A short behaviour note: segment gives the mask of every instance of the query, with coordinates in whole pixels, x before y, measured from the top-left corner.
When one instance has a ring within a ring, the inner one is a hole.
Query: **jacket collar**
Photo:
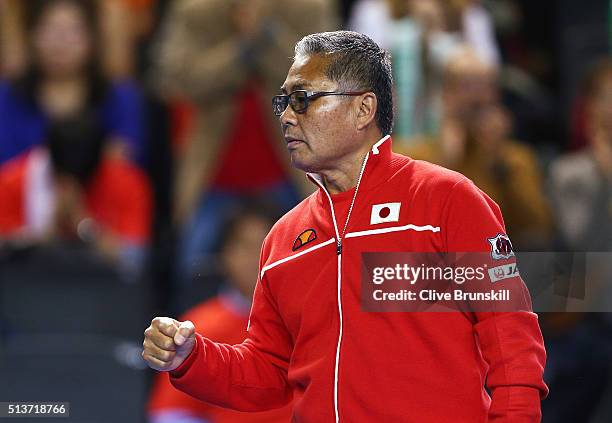
[[[372,189],[387,181],[390,177],[393,171],[391,167],[392,151],[392,139],[390,135],[386,135],[374,144],[368,154],[367,160],[360,185],[359,191]],[[307,173],[307,177],[322,190],[324,186],[322,176],[316,173]],[[343,196],[343,194],[353,191],[354,187],[344,192],[333,196]]]

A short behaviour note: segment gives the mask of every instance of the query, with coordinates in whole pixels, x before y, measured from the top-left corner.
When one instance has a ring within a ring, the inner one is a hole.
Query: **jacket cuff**
[[[197,332],[195,335],[195,343],[193,348],[191,352],[183,362],[175,369],[169,372],[170,378],[172,379],[176,379],[180,378],[185,375],[191,367],[197,358],[200,354],[200,350],[203,348],[201,336]]]
[[[492,400],[488,418],[488,423],[540,423],[542,415],[541,412],[541,405],[542,391],[531,387],[511,386],[497,387],[492,393]]]

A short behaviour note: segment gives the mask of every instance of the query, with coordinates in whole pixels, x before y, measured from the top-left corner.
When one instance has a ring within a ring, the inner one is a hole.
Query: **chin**
[[[313,168],[312,163],[309,162],[309,161],[302,157],[301,158],[299,154],[291,154],[291,163],[293,167],[302,171],[313,173],[311,172],[316,172]]]

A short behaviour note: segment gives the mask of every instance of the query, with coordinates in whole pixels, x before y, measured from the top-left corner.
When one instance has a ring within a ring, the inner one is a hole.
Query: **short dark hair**
[[[31,32],[39,23],[44,14],[51,8],[57,5],[67,4],[76,7],[82,13],[87,25],[88,30],[95,34],[98,31],[99,19],[98,7],[94,0],[30,0],[24,11],[24,20],[26,31]]]
[[[307,35],[298,42],[295,47],[295,56],[325,55],[329,57],[329,62],[325,74],[328,79],[339,83],[342,90],[368,90],[373,92],[377,99],[376,122],[383,135],[391,134],[393,123],[393,79],[390,55],[367,36],[353,31],[334,31]]]
[[[252,217],[268,223],[271,228],[279,219],[282,215],[280,208],[276,203],[265,201],[254,196],[246,196],[237,204],[232,208],[225,211],[225,215],[222,221],[221,230],[216,241],[215,249],[217,253],[222,253],[223,251],[236,235],[241,223],[245,220]]]
[[[73,117],[51,121],[47,129],[46,144],[49,150],[54,171],[59,174],[74,176],[83,186],[89,183],[98,167],[102,156],[102,151],[106,134],[101,125],[95,109],[87,108]]]

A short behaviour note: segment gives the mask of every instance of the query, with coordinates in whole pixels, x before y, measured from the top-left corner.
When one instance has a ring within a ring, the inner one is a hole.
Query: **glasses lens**
[[[307,93],[304,91],[297,91],[290,94],[291,105],[295,112],[302,112],[306,110],[307,106]]]
[[[287,107],[289,102],[289,97],[284,95],[278,95],[273,97],[272,101],[273,111],[274,115],[279,116],[282,114]]]

